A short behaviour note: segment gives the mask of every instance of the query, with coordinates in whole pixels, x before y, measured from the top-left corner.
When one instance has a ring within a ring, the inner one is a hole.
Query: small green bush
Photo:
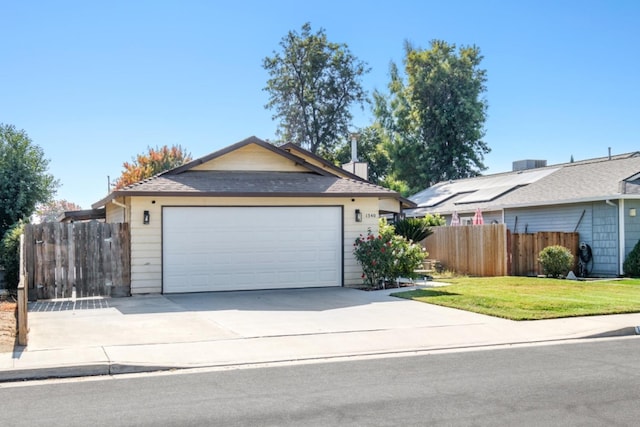
[[[626,276],[635,277],[640,277],[640,241],[638,241],[632,250],[628,255],[625,260],[623,264],[623,269]]]
[[[573,266],[574,257],[568,249],[559,245],[555,245],[553,246],[549,246],[543,249],[539,254],[539,261],[541,264],[545,275],[556,278],[566,276]]]
[[[423,219],[427,224],[428,225],[432,227],[446,225],[446,219],[442,216],[439,214],[426,214],[424,218]]]
[[[25,223],[19,222],[9,228],[0,242],[0,263],[5,269],[5,281],[7,289],[16,289],[18,284],[19,278],[20,236],[23,232]]]

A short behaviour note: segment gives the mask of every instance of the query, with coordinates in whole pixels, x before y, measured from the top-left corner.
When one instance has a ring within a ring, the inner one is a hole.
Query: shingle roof
[[[157,196],[246,197],[329,197],[333,196],[356,197],[375,197],[395,199],[401,202],[403,206],[414,207],[414,203],[402,197],[396,192],[360,179],[338,176],[330,170],[313,165],[304,159],[255,137],[250,137],[240,142],[181,166],[112,192],[106,197],[92,205],[95,208],[103,206],[111,200],[123,196]],[[191,170],[197,166],[250,144],[254,144],[283,157],[303,167],[307,172],[289,172],[242,170],[238,171],[216,170]]]
[[[419,205],[416,214],[433,213],[471,212],[478,208],[486,211],[525,206],[531,206],[614,199],[622,197],[635,198],[640,194],[640,153],[629,153],[608,158],[592,159],[528,170],[503,173],[439,183],[409,198]]]
[[[527,204],[553,204],[568,201],[581,201],[600,200],[608,198],[617,198],[624,194],[622,183],[627,179],[640,172],[640,157],[633,157],[625,159],[610,160],[581,164],[570,164],[539,180],[517,190],[507,195],[500,200],[500,204],[508,206]]]
[[[187,171],[182,173],[161,175],[139,182],[120,191],[121,195],[136,195],[172,193],[181,195],[234,196],[326,196],[364,194],[371,195],[392,196],[396,193],[391,190],[363,181],[352,179],[346,179],[333,176],[325,176],[314,173],[255,171]]]

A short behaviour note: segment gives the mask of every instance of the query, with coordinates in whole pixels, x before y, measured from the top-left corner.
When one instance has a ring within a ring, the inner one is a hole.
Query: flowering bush
[[[362,267],[363,272],[362,276],[364,284],[369,287],[376,287],[386,280],[394,281],[399,277],[416,278],[414,270],[419,268],[426,255],[421,246],[413,243],[400,236],[394,234],[392,226],[381,223],[380,234],[375,237],[369,229],[367,236],[359,235],[354,244],[354,256]]]
[[[354,244],[354,255],[357,261],[361,264],[363,272],[362,276],[364,284],[370,287],[376,287],[383,280],[390,275],[392,262],[391,257],[391,243],[390,239],[383,239],[382,235],[374,236],[369,229],[366,237],[361,235],[356,240]]]
[[[422,264],[427,254],[421,245],[410,241],[401,236],[394,235],[392,241],[392,251],[393,257],[392,278],[404,277],[407,278],[414,279],[418,276],[414,271],[422,267]]]

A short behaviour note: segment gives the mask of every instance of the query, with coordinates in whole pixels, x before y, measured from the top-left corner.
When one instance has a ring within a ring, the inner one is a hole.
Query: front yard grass
[[[634,279],[595,281],[579,281],[543,278],[519,277],[489,277],[481,278],[459,277],[444,280],[449,286],[394,293],[393,296],[514,320],[535,320],[568,317],[640,312],[640,279]]]

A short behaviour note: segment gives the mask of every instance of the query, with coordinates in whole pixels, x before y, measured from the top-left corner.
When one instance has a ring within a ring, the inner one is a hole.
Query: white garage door
[[[342,286],[342,207],[163,207],[163,289],[164,293],[337,286]]]

